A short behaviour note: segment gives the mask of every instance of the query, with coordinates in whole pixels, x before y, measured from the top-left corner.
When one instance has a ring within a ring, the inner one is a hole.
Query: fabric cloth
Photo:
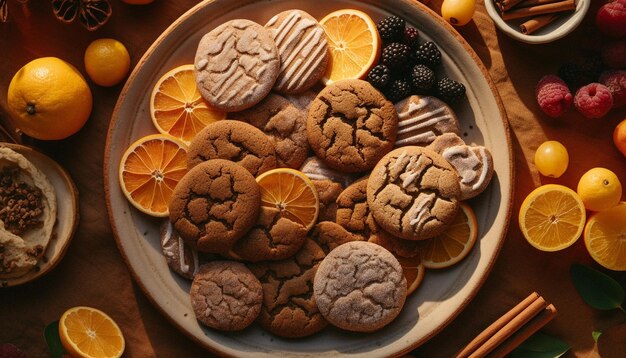
[[[584,22],[572,35],[550,44],[530,45],[517,42],[496,29],[485,10],[483,1],[479,1],[473,21],[458,30],[482,60],[496,85],[508,114],[515,155],[516,186],[514,207],[506,241],[490,275],[476,296],[462,313],[440,333],[411,354],[422,357],[450,357],[481,331],[534,290],[557,307],[558,315],[543,331],[568,343],[572,348],[566,356],[597,357],[621,357],[626,350],[626,326],[622,312],[600,312],[587,306],[576,291],[570,279],[569,270],[572,263],[583,263],[601,269],[589,256],[581,239],[572,247],[556,253],[545,253],[532,248],[521,235],[517,222],[517,215],[521,202],[532,189],[541,184],[557,182],[575,188],[579,177],[591,167],[602,166],[611,169],[626,183],[626,159],[614,147],[611,138],[613,127],[626,117],[626,109],[618,110],[599,120],[588,120],[572,111],[560,120],[551,120],[541,113],[534,99],[535,84],[542,75],[557,72],[559,65],[580,55],[582,49],[598,45],[589,35],[595,13],[601,2],[595,1]],[[96,307],[109,314],[120,326],[126,338],[126,357],[188,357],[209,356],[208,352],[181,333],[152,305],[132,278],[117,248],[106,213],[102,171],[107,130],[112,112],[123,84],[105,89],[90,82],[94,97],[93,113],[84,128],[76,135],[62,141],[43,142],[31,140],[27,143],[48,154],[69,171],[80,191],[80,222],[70,247],[61,263],[44,277],[32,283],[17,287],[0,289],[0,343],[13,343],[32,357],[47,356],[47,350],[42,333],[45,326],[58,319],[67,308],[80,305]],[[36,57],[57,56],[73,64],[84,74],[83,53],[93,39],[108,37],[117,39],[126,44],[134,66],[152,42],[176,19],[195,4],[196,0],[156,1],[148,6],[133,6],[112,0],[113,15],[108,23],[95,32],[88,32],[76,21],[68,26],[54,19],[49,1],[31,1],[25,5],[9,0],[9,21],[0,25],[0,119],[6,119],[6,92],[13,74],[23,65]],[[544,141],[549,139],[561,141],[569,149],[570,161],[568,171],[558,180],[540,177],[533,164],[534,151]],[[438,13],[442,0],[428,1],[430,7]],[[591,334],[595,329],[604,332],[596,345]],[[626,274],[609,272],[614,277],[626,283]]]

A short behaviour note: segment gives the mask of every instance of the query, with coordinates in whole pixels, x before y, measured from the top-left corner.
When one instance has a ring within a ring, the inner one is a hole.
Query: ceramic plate
[[[214,352],[224,355],[260,357],[273,355],[326,356],[340,354],[378,356],[398,355],[407,352],[429,339],[460,313],[476,294],[493,264],[506,234],[512,204],[513,172],[512,150],[504,111],[494,86],[485,69],[467,43],[435,13],[413,0],[368,1],[268,0],[216,0],[202,2],[183,15],[165,31],[147,51],[129,78],[115,108],[108,135],[105,156],[105,186],[109,215],[119,248],[135,278],[146,294],[170,321],[198,343]],[[118,181],[118,167],[124,151],[137,138],[155,132],[149,116],[149,97],[154,85],[161,75],[178,65],[192,63],[199,40],[207,32],[226,21],[237,18],[247,18],[263,24],[278,12],[298,7],[320,19],[329,12],[344,8],[355,8],[365,11],[376,21],[392,14],[400,15],[419,29],[423,40],[433,40],[443,52],[444,69],[447,75],[463,82],[467,88],[467,100],[455,107],[462,124],[462,133],[466,141],[485,145],[492,150],[495,169],[494,178],[486,191],[470,203],[476,212],[480,230],[479,242],[468,257],[452,269],[440,271],[427,271],[422,285],[415,294],[409,297],[403,310],[395,321],[383,329],[371,334],[356,334],[329,328],[309,338],[293,340],[279,339],[255,325],[239,333],[222,333],[201,326],[196,320],[189,301],[190,283],[169,270],[161,253],[159,241],[159,220],[147,216],[132,207],[121,192]]]
[[[57,219],[52,237],[44,255],[38,264],[35,270],[28,273],[22,276],[1,281],[1,286],[4,287],[20,285],[34,280],[44,275],[54,268],[63,258],[75,231],[78,221],[78,192],[70,176],[57,162],[45,155],[29,147],[17,144],[4,143],[0,143],[0,147],[7,147],[23,155],[39,169],[43,172],[54,187],[57,200]]]

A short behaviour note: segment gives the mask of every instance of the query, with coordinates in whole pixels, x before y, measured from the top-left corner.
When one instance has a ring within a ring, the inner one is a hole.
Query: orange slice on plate
[[[107,315],[103,312],[97,309],[89,307],[79,306],[67,310],[62,316],[59,321],[59,333],[62,345],[73,357],[100,358],[113,358],[120,357],[124,351],[125,347],[125,341],[122,332],[116,323]]]
[[[131,144],[122,157],[119,168],[119,181],[123,192],[132,205],[146,214],[158,217],[166,217],[169,213],[169,202],[175,186],[187,171],[187,146],[177,139],[168,135],[155,134],[143,137]]]
[[[407,280],[407,296],[413,293],[421,284],[423,280],[425,272],[425,267],[421,261],[419,257],[409,258],[400,257],[396,256],[403,269],[403,272]]]
[[[626,202],[620,202],[617,206],[594,214],[588,220],[583,234],[586,247],[593,259],[605,268],[616,271],[626,271]]]
[[[452,223],[448,227],[445,232],[437,237],[419,242],[420,250],[420,257],[425,267],[435,269],[447,268],[459,262],[467,256],[477,241],[478,229],[476,218],[470,206],[464,203],[461,203],[459,212]]]
[[[288,168],[278,168],[266,172],[257,177],[256,180],[261,189],[261,200],[263,206],[271,207],[275,207],[281,210],[281,215],[303,225],[309,230],[316,223],[319,212],[319,201],[317,191],[310,179],[303,173],[297,170]]]
[[[361,11],[352,9],[344,9],[330,13],[319,22],[325,31],[330,51],[330,60],[322,82],[326,85],[342,79],[363,79],[379,59],[381,48],[381,40],[374,22],[367,14]]]
[[[179,139],[188,145],[198,132],[211,123],[226,118],[226,113],[210,107],[202,97],[196,85],[194,70],[194,65],[189,64],[177,67],[164,74],[157,82],[152,92],[150,103],[150,112],[154,125],[160,133],[167,134]]]
[[[521,205],[519,213],[519,225],[523,235],[532,246],[543,251],[556,251],[567,248],[577,241],[582,233],[585,224],[586,214],[583,202],[578,194],[571,189],[562,185],[548,184],[537,188],[528,195]]]

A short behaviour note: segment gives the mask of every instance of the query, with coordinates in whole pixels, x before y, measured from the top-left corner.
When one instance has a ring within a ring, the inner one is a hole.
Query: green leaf
[[[602,334],[602,332],[600,331],[593,331],[592,334],[592,338],[593,338],[595,342],[597,342],[599,338]]]
[[[537,332],[512,351],[508,357],[513,358],[556,358],[560,357],[567,352],[570,348],[568,344],[558,339],[539,332]]]
[[[58,321],[56,321],[51,323],[47,326],[44,331],[44,336],[49,349],[51,358],[62,358],[65,352],[60,339],[58,327]]]
[[[617,308],[623,309],[621,305],[625,297],[625,292],[619,283],[607,275],[583,264],[573,264],[570,269],[571,277],[574,285],[585,302],[594,308],[602,310],[609,310]]]

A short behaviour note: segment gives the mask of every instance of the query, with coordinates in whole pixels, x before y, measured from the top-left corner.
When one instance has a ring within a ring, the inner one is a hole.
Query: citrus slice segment
[[[261,189],[261,200],[263,206],[279,208],[281,215],[303,225],[309,230],[316,223],[319,211],[319,204],[318,193],[310,179],[303,173],[297,170],[288,168],[278,168],[266,172],[257,177],[256,180]]]
[[[361,11],[352,9],[342,9],[329,14],[320,21],[325,31],[330,51],[330,60],[322,81],[325,85],[344,79],[356,79],[363,78],[374,65],[380,56],[381,42],[375,23],[368,15]]]
[[[536,248],[543,251],[557,251],[571,246],[581,235],[585,224],[586,214],[584,205],[578,194],[569,188],[559,184],[547,184],[537,188],[528,195],[521,206],[519,214],[519,226],[524,236],[529,243]]]
[[[195,135],[207,125],[215,121],[226,118],[226,113],[210,107],[202,97],[196,85],[194,70],[194,65],[189,64],[177,67],[164,74],[157,82],[153,89],[150,101],[150,112],[153,123],[160,133],[167,134],[179,139],[188,145]]]
[[[132,205],[146,214],[159,217],[166,217],[169,213],[169,202],[175,186],[187,171],[187,148],[185,144],[169,135],[154,134],[143,137],[131,144],[122,157],[119,168],[119,181],[123,192]]]
[[[593,214],[588,220],[584,230],[584,241],[588,251],[594,260],[607,269],[618,271],[626,271],[626,202],[622,202],[610,209]]]
[[[425,266],[421,261],[419,257],[409,258],[400,257],[396,256],[403,269],[403,272],[407,281],[407,296],[413,293],[421,284],[423,280],[425,272]]]
[[[478,234],[478,227],[476,218],[470,206],[464,203],[461,203],[459,212],[453,221],[448,227],[445,232],[438,236],[430,239],[419,242],[420,257],[423,263],[426,268],[436,269],[447,268],[459,262],[469,254],[477,240]]]
[[[79,306],[67,310],[61,317],[59,321],[59,333],[62,345],[73,357],[98,358],[109,358],[120,357],[124,351],[125,347],[125,341],[122,332],[116,323],[107,315],[103,312],[97,309],[89,307]]]

